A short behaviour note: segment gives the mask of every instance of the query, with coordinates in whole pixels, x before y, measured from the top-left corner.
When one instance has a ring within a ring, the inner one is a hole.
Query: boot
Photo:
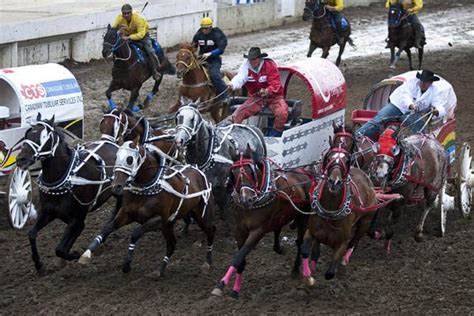
[[[160,80],[162,76],[162,75],[158,70],[160,67],[160,63],[158,58],[155,53],[151,53],[150,56],[150,65],[152,70],[153,78],[156,81]]]

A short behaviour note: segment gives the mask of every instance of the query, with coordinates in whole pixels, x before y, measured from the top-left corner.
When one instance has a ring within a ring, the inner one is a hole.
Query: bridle
[[[60,141],[59,135],[55,132],[54,127],[49,124],[45,122],[39,121],[24,134],[27,135],[31,131],[32,131],[34,127],[40,125],[44,127],[41,131],[39,142],[39,144],[29,139],[25,139],[23,142],[24,145],[29,146],[34,153],[32,157],[36,160],[43,157],[54,156],[59,145]],[[47,141],[51,141],[50,149],[45,151],[45,145],[49,142]]]
[[[119,112],[119,115],[116,114],[117,110],[115,109],[110,112],[111,113],[106,113],[99,124],[101,126],[105,119],[109,117],[113,118],[114,121],[113,126],[113,130],[112,135],[102,133],[101,139],[107,140],[113,142],[117,142],[120,138],[120,137],[124,138],[128,131],[128,127],[129,123],[128,116],[122,112]]]
[[[134,143],[131,141],[127,141],[121,146],[117,152],[116,162],[114,167],[113,172],[121,172],[129,176],[129,180],[134,177],[135,177],[138,171],[145,161],[146,157],[146,151],[141,147],[133,148],[130,146]],[[132,161],[128,160],[131,156]]]
[[[323,18],[326,14],[326,8],[323,6],[322,14],[320,15],[316,15],[320,8],[321,4],[322,3],[318,0],[312,4],[313,7],[312,8],[308,7],[308,5],[305,6],[304,11],[309,11],[313,19],[319,19]],[[306,4],[310,3],[312,1],[306,1]]]
[[[178,57],[176,62],[176,64],[175,62],[176,67],[181,64],[184,65],[185,69],[186,69],[184,73],[183,72],[183,76],[192,70],[198,68],[202,69],[201,62],[197,59],[192,51],[188,49],[184,48],[180,49],[177,55],[178,56],[181,54],[187,53],[185,54],[190,57],[191,61],[187,63],[183,60],[179,60]]]
[[[198,109],[192,106],[186,105],[188,106],[182,106],[178,111],[176,115],[176,133],[177,133],[181,130],[185,133],[187,138],[186,142],[188,141],[197,134],[204,122],[199,113]],[[192,110],[194,118],[194,122],[193,126],[188,126],[184,125],[182,120],[183,116],[181,113],[181,111]]]
[[[103,45],[106,46],[110,47],[114,58],[115,60],[124,61],[129,61],[132,55],[132,50],[130,46],[126,41],[122,40],[120,36],[118,31],[116,31],[116,36],[115,43],[113,44],[109,42],[104,39],[104,41]],[[120,48],[125,45],[128,49],[128,57],[125,58],[119,57],[116,54]]]

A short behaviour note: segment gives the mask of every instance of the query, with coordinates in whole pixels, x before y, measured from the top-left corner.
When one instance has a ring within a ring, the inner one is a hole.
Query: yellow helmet
[[[212,27],[213,22],[211,18],[209,17],[205,17],[201,19],[200,24],[201,27]]]

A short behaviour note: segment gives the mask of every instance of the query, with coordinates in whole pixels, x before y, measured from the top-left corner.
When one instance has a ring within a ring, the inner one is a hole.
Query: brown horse
[[[305,21],[312,19],[312,25],[309,38],[310,40],[310,46],[306,57],[310,57],[316,48],[322,48],[323,52],[321,58],[328,58],[330,47],[338,43],[339,47],[339,53],[335,64],[339,66],[343,52],[347,43],[354,47],[355,46],[351,38],[350,39],[351,30],[349,22],[346,20],[347,24],[346,28],[338,37],[331,24],[331,21],[324,4],[321,0],[306,0],[302,19]]]
[[[431,209],[435,206],[435,202],[447,180],[447,156],[443,147],[436,139],[422,134],[411,135],[401,140],[394,127],[389,127],[383,133],[378,143],[376,157],[371,167],[370,174],[373,183],[385,190],[401,194],[404,199],[390,206],[392,213],[392,225],[396,224],[406,205],[421,202],[425,203],[424,211],[416,228],[415,241],[422,241],[424,222]]]
[[[176,56],[176,73],[178,78],[182,79],[182,83],[179,87],[178,92],[179,97],[174,105],[169,109],[168,113],[175,113],[182,104],[181,97],[185,97],[195,102],[199,99],[200,105],[199,111],[203,112],[209,112],[212,118],[217,123],[229,115],[229,105],[222,103],[221,99],[217,96],[215,91],[209,78],[208,71],[205,67],[205,61],[201,60],[196,54],[196,48],[190,43],[181,43],[180,48]],[[224,71],[224,76],[230,79],[234,76]]]
[[[112,99],[112,92],[121,89],[125,89],[131,91],[128,108],[136,112],[141,108],[135,103],[138,98],[140,89],[144,82],[153,75],[150,67],[147,62],[147,56],[145,56],[143,61],[134,53],[134,49],[130,43],[121,39],[118,29],[110,27],[110,24],[104,37],[102,53],[104,59],[113,53],[114,59],[114,64],[112,70],[112,79],[106,92],[109,106],[112,110],[116,105]],[[174,74],[174,69],[168,60],[165,54],[163,53],[160,61],[162,64],[159,70],[161,74],[160,79],[155,81],[152,91],[147,96],[144,101],[143,107],[146,107],[158,92],[164,73]]]
[[[232,262],[225,275],[211,293],[222,297],[224,287],[228,284],[233,274],[237,273],[232,293],[233,297],[238,297],[241,287],[242,275],[246,265],[246,257],[256,246],[266,233],[273,231],[275,235],[274,251],[280,252],[279,245],[279,235],[282,228],[291,221],[295,222],[298,230],[296,244],[298,249],[292,272],[295,277],[298,273],[301,261],[300,256],[300,249],[307,219],[306,213],[310,211],[310,199],[309,192],[315,180],[314,171],[301,168],[285,171],[275,166],[267,159],[256,154],[252,156],[250,147],[247,147],[246,152],[234,158],[234,164],[232,165],[230,181],[233,186],[233,196],[235,204],[235,236],[239,250],[233,258]]]
[[[92,254],[100,244],[104,242],[111,233],[123,226],[136,221],[142,225],[133,230],[130,239],[127,256],[121,269],[125,273],[130,271],[135,245],[144,233],[161,229],[167,245],[166,255],[161,265],[160,274],[164,275],[168,263],[175,249],[176,241],[174,230],[174,222],[190,214],[207,236],[207,247],[206,264],[208,268],[212,263],[212,249],[215,232],[215,228],[213,224],[214,216],[214,202],[210,185],[202,172],[191,165],[166,167],[164,158],[157,158],[155,154],[145,149],[137,140],[127,141],[119,148],[114,169],[114,178],[112,184],[112,190],[115,194],[123,196],[123,205],[118,212],[105,226],[81,257],[80,263],[89,263]]]
[[[410,70],[413,70],[411,54],[411,48],[416,47],[415,42],[416,38],[415,35],[415,31],[407,19],[408,15],[400,4],[390,5],[388,16],[388,25],[389,35],[388,44],[391,54],[390,65],[390,69],[395,69],[402,51],[406,52],[408,59]],[[424,45],[424,41],[418,50],[418,69],[421,69],[423,59]],[[398,48],[397,52],[395,54],[395,48]]]
[[[307,286],[314,286],[314,280],[311,275],[309,259],[310,254],[314,269],[320,254],[320,243],[326,244],[333,249],[333,256],[325,275],[325,279],[331,279],[335,276],[339,263],[347,264],[352,253],[357,246],[360,239],[369,232],[370,225],[377,203],[375,192],[369,177],[360,169],[350,166],[350,153],[342,147],[335,147],[332,143],[330,150],[324,155],[321,170],[321,179],[313,191],[312,208],[315,213],[309,217],[307,228],[304,237],[304,241],[301,248],[303,261],[303,276]],[[355,225],[355,231],[352,235],[352,229]]]

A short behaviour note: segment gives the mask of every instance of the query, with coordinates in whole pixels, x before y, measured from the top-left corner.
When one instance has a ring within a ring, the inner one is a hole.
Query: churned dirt
[[[325,281],[324,275],[332,251],[324,246],[315,277],[317,283],[313,289],[305,290],[301,278],[294,279],[289,276],[295,253],[294,240],[296,233],[288,228],[283,232],[285,253],[281,256],[272,251],[272,236],[267,236],[248,257],[240,299],[229,298],[229,285],[225,297],[215,297],[210,294],[215,284],[224,275],[237,246],[223,222],[217,221],[217,236],[214,247],[214,265],[209,272],[201,271],[200,266],[204,262],[206,249],[203,235],[194,224],[187,238],[181,236],[177,225],[178,243],[165,277],[159,277],[158,270],[165,251],[165,243],[160,233],[148,233],[138,243],[131,273],[121,273],[121,264],[126,253],[132,225],[112,234],[103,248],[103,254],[94,258],[90,265],[84,266],[75,262],[59,265],[53,250],[62,235],[65,225],[56,221],[41,231],[38,238],[39,252],[50,273],[42,278],[36,274],[32,260],[27,235],[30,224],[23,231],[13,231],[5,225],[0,225],[0,314],[135,314],[260,314],[264,313],[331,314],[440,314],[455,313],[469,315],[474,314],[474,270],[472,260],[474,256],[474,226],[472,221],[463,219],[458,209],[448,214],[446,236],[439,238],[439,214],[431,213],[427,219],[425,240],[417,244],[412,237],[416,223],[421,215],[421,209],[412,208],[405,213],[394,239],[391,257],[385,255],[382,242],[363,238],[348,267],[340,267],[335,280]],[[441,75],[453,84],[458,97],[457,120],[457,134],[458,146],[464,141],[474,145],[474,133],[471,125],[474,121],[473,98],[474,64],[472,48],[454,47],[425,54],[424,67]],[[98,139],[99,135],[97,124],[102,116],[102,106],[106,104],[104,92],[110,79],[111,61],[95,61],[87,64],[66,63],[80,83],[84,97],[85,108],[86,140]],[[347,81],[348,105],[347,113],[362,106],[363,100],[372,85],[388,76],[388,55],[381,55],[344,60],[341,69]],[[72,249],[83,251],[103,226],[112,208],[110,203],[87,217],[86,227]],[[160,114],[175,101],[178,81],[174,77],[166,76],[155,104],[144,112],[149,116]],[[347,9],[347,16],[352,19],[378,19],[386,13],[382,7],[372,7],[372,11],[361,8]],[[405,58],[399,64],[398,73],[409,71]],[[247,42],[249,35],[230,38],[230,42]],[[281,27],[282,32],[290,32],[302,23]],[[432,12],[449,8],[438,5],[425,10]],[[128,94],[120,92],[113,97],[117,100],[128,98]],[[262,41],[268,41],[262,31]],[[248,41],[248,46],[260,44]]]

